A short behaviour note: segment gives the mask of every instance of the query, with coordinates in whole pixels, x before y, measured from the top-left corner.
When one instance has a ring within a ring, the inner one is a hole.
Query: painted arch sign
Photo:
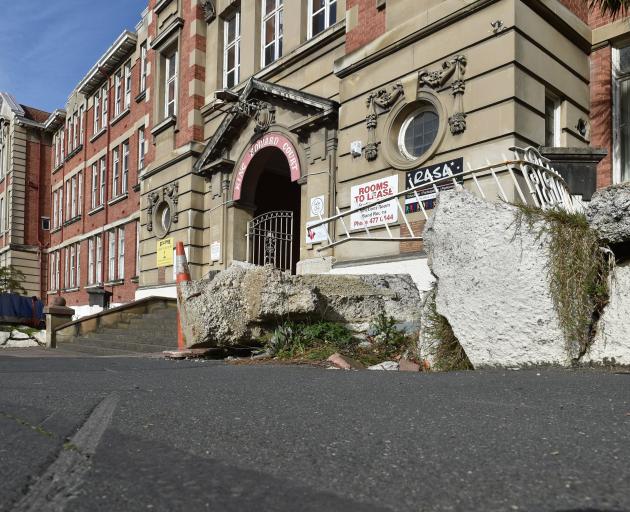
[[[241,197],[243,182],[249,166],[257,154],[261,151],[267,148],[274,147],[283,152],[287,160],[290,171],[291,181],[297,181],[301,176],[301,168],[297,150],[293,143],[284,135],[278,132],[269,132],[251,144],[243,156],[236,172],[233,193],[233,200],[239,200]]]

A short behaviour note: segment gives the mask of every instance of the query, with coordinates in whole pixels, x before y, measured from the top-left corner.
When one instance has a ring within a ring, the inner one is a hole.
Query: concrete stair
[[[152,307],[149,313],[133,313],[121,312],[117,314],[115,322],[109,321],[90,332],[79,334],[71,339],[58,342],[57,350],[96,356],[135,356],[161,352],[165,350],[173,350],[177,348],[177,310],[173,303],[158,307]]]

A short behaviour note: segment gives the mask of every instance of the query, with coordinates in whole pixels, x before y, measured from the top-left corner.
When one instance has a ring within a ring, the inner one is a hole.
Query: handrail
[[[517,157],[509,160],[502,154],[503,160],[495,164],[488,163],[483,166],[466,170],[436,179],[428,172],[426,182],[358,207],[352,208],[343,212],[337,207],[337,214],[328,218],[319,215],[319,220],[309,224],[308,229],[313,230],[319,227],[340,221],[342,225],[344,238],[335,241],[329,236],[330,229],[325,233],[329,242],[316,250],[321,251],[352,240],[371,241],[399,241],[422,240],[422,236],[416,236],[399,199],[403,197],[414,196],[425,219],[429,218],[422,199],[419,194],[433,189],[433,193],[438,194],[441,186],[451,183],[456,187],[466,182],[472,182],[474,186],[473,190],[484,200],[488,200],[488,193],[484,189],[478,178],[490,176],[498,191],[499,200],[508,202],[509,198],[499,178],[508,175],[521,202],[527,205],[530,199],[536,207],[544,209],[559,208],[572,212],[581,210],[581,204],[573,198],[563,177],[551,167],[549,160],[544,157],[533,147],[522,148],[510,147]],[[375,207],[396,200],[397,208],[410,235],[394,237],[389,227],[400,223],[397,221],[380,223],[372,228],[387,230],[388,237],[373,237],[367,224],[357,230],[349,230],[344,219]],[[523,191],[519,176],[526,186]],[[357,237],[360,232],[365,237]]]

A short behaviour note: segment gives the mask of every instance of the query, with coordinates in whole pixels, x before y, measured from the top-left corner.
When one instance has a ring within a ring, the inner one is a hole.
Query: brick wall
[[[358,9],[358,25],[346,34],[346,52],[350,53],[360,48],[366,44],[372,41],[385,32],[386,28],[386,23],[385,8],[377,9],[377,0],[347,0],[347,11],[355,7]]]
[[[424,247],[422,241],[410,240],[411,241],[400,242],[399,247],[401,255],[402,254],[412,253],[422,251]],[[426,221],[422,220],[416,221],[410,222],[411,228],[413,230],[414,236],[422,236]],[[401,237],[409,236],[409,231],[405,223],[403,221],[400,228]]]
[[[612,77],[611,48],[608,46],[591,53],[591,145],[595,147],[602,147],[608,150],[608,155],[599,165],[597,171],[597,188],[606,187],[612,183]]]
[[[588,23],[589,15],[588,0],[560,0],[560,2],[582,20],[586,23]]]

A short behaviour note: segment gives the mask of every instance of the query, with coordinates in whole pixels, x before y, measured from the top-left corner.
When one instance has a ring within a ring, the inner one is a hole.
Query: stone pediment
[[[226,148],[254,121],[255,125],[253,134],[262,134],[276,121],[276,112],[280,118],[284,109],[299,113],[298,119],[289,123],[285,128],[300,136],[314,129],[324,123],[336,123],[339,105],[337,102],[287,87],[251,78],[240,93],[226,91],[229,99],[224,119],[206,145],[205,149],[193,168],[193,173],[204,174],[213,169],[224,169],[231,162],[223,158]]]

